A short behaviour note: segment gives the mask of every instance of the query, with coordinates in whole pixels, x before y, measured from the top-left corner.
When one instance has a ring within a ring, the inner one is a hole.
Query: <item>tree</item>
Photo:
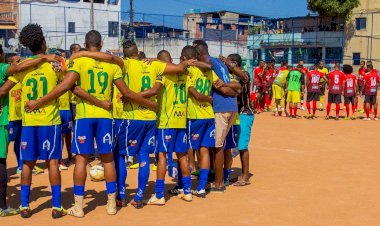
[[[360,0],[307,0],[308,2],[308,9],[319,14],[319,16],[323,16],[336,17],[334,16],[343,17],[349,19],[350,16],[354,8],[358,7],[360,4]]]

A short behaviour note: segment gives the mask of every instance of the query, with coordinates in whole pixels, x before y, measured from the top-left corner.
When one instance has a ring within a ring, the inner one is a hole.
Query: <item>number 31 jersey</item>
[[[58,100],[53,100],[49,102],[38,110],[28,113],[24,109],[26,101],[27,102],[30,100],[37,100],[46,95],[54,89],[58,83],[58,78],[50,63],[42,63],[35,67],[34,67],[16,74],[8,79],[16,83],[20,83],[22,92],[21,95],[22,123],[23,126],[46,126],[57,125],[61,124],[59,112],[59,107]]]
[[[77,81],[77,85],[90,94],[100,100],[107,100],[111,101],[112,95],[112,89],[113,81],[118,79],[122,79],[123,77],[121,69],[118,65],[94,60],[93,58],[82,57],[75,60],[69,64],[68,71],[74,72],[79,75],[79,80]],[[107,118],[112,119],[112,114],[111,112],[96,106],[79,98],[78,97],[76,108],[76,119],[89,118]]]
[[[124,62],[125,71],[126,73],[124,78],[125,82],[129,88],[136,93],[139,93],[152,88],[156,81],[156,77],[162,75],[166,67],[166,63],[155,61],[150,64],[139,60],[133,59],[125,59]],[[120,99],[122,95],[116,87],[115,89],[113,103],[114,118],[122,119],[139,120],[146,120],[151,121],[157,119],[156,112],[144,106],[131,102],[125,103],[124,105]],[[150,100],[155,101],[157,97],[151,97]]]

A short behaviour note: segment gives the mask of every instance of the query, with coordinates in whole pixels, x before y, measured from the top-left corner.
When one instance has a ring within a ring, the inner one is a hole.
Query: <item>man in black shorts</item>
[[[356,106],[357,100],[357,93],[359,89],[358,87],[357,78],[356,76],[352,74],[353,70],[352,66],[350,65],[343,65],[343,73],[345,74],[344,91],[343,96],[344,94],[344,102],[346,111],[346,115],[345,120],[349,120],[350,118],[350,103],[352,107],[352,115],[351,119],[353,120],[357,119],[355,117]]]
[[[378,102],[377,101],[377,91],[379,84],[380,79],[379,75],[376,70],[373,70],[373,65],[371,64],[367,66],[367,71],[370,71],[365,75],[362,88],[362,92],[364,91],[365,98],[364,102],[365,104],[366,118],[363,119],[366,121],[370,121],[370,108],[373,107],[374,111],[374,120],[378,120],[377,115]]]

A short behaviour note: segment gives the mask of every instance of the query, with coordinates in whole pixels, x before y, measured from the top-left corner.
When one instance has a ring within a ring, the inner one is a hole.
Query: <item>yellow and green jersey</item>
[[[125,59],[124,62],[125,71],[126,73],[124,79],[128,87],[134,92],[139,93],[152,88],[156,81],[157,76],[161,76],[163,74],[166,67],[166,63],[155,61],[150,64],[140,60],[132,59]],[[116,87],[115,89],[113,100],[114,104],[113,106],[114,118],[122,118],[134,120],[156,120],[157,118],[156,112],[151,110],[147,107],[131,102],[124,105],[123,104],[120,99],[122,95]],[[156,101],[156,97],[151,97],[150,100]]]
[[[186,128],[187,98],[188,89],[187,84],[187,74],[183,73],[184,74],[172,74],[158,77],[156,82],[160,82],[163,86],[158,96],[159,109],[158,114],[158,120],[157,124],[159,129],[174,128]]]
[[[17,83],[9,92],[9,121],[15,121],[22,120],[21,101],[22,90],[21,89],[21,83]]]
[[[323,67],[322,69],[318,68],[318,71],[324,73],[326,77],[329,73],[329,72],[327,68]]]
[[[286,69],[287,70],[279,70],[278,74],[273,83],[283,88],[285,87],[289,73],[290,73],[290,71]]]
[[[59,97],[59,110],[70,110],[70,96],[71,92],[70,91],[66,92],[66,93]],[[67,72],[57,72],[58,77],[59,81],[59,83],[62,82],[66,73]]]
[[[52,67],[51,64],[46,62],[47,63],[42,63],[37,66],[18,73],[8,79],[16,83],[20,83],[22,92],[21,97],[21,109],[24,109],[25,103],[31,100],[37,100],[46,95],[54,89],[58,83],[58,77]],[[22,110],[22,126],[46,126],[57,125],[61,124],[61,121],[59,113],[59,109],[58,100],[55,99],[50,101],[39,109],[28,114],[25,110]]]
[[[70,90],[69,92],[69,103],[72,104],[76,104],[76,97]],[[66,64],[66,68],[70,67],[69,66],[69,60],[68,58],[65,62]]]
[[[187,87],[193,87],[200,93],[207,96],[211,96],[212,84],[219,79],[213,70],[210,70],[206,72],[202,72],[199,68],[195,67],[191,67],[187,70],[189,70],[188,84]],[[188,101],[187,116],[188,119],[205,119],[214,118],[214,113],[212,104],[205,102],[200,102],[196,100],[193,96],[189,95]]]
[[[79,78],[77,82],[77,85],[99,100],[112,100],[112,93],[113,81],[118,79],[122,79],[123,77],[121,68],[118,65],[94,60],[95,59],[84,57],[76,59],[69,65],[68,71],[74,72],[78,74]],[[112,114],[111,112],[96,106],[78,97],[77,99],[76,112],[76,119],[89,118],[108,118],[112,119]]]

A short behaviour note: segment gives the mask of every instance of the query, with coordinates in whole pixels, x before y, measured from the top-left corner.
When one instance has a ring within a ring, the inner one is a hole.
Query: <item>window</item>
[[[365,30],[366,28],[366,18],[356,18],[356,30]]]
[[[360,65],[360,53],[353,53],[353,65]]]
[[[118,22],[110,21],[108,23],[108,36],[111,37],[117,37],[119,34],[119,24]]]
[[[75,33],[75,22],[68,22],[68,33]]]
[[[343,48],[341,47],[329,47],[327,48],[326,49],[326,57],[325,61],[327,64],[342,63],[343,55]]]
[[[104,4],[105,0],[95,0],[92,2],[96,3],[100,3]],[[91,0],[85,0],[82,2],[91,2]]]

